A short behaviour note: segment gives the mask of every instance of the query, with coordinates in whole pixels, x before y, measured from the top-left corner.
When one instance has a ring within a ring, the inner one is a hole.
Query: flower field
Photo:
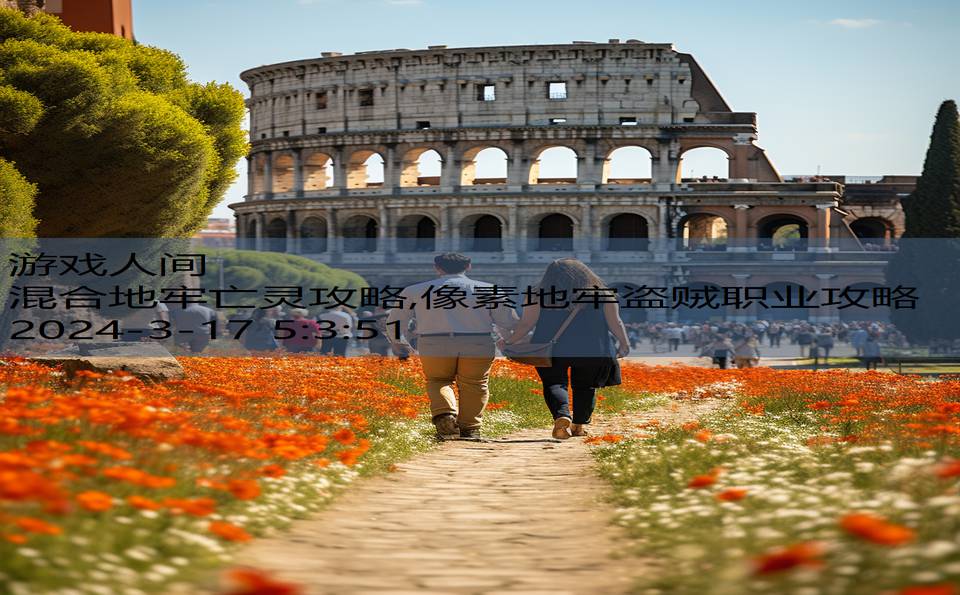
[[[319,508],[361,475],[384,472],[434,443],[417,360],[293,357],[267,358],[183,358],[187,379],[150,385],[126,375],[80,374],[69,380],[57,371],[13,358],[0,364],[0,593],[160,593],[174,583],[188,583],[229,562],[233,547],[259,535],[268,535]],[[622,386],[604,390],[600,407],[607,414],[683,400],[705,400],[704,417],[679,426],[647,421],[621,433],[591,437],[602,473],[614,485],[618,520],[638,539],[635,553],[650,569],[638,593],[952,593],[960,575],[960,447],[960,383],[878,373],[727,370],[627,365]],[[550,426],[533,368],[498,361],[491,379],[493,398],[484,422],[487,435],[505,434],[524,427]]]
[[[774,371],[762,368],[738,371],[650,368],[632,370],[628,384],[644,384],[679,399],[722,398],[701,420],[673,426],[647,422],[626,435],[597,441],[602,473],[615,485],[619,520],[642,544],[636,553],[652,566],[637,592],[851,594],[901,593],[907,595],[960,593],[960,446],[960,383],[878,373]]]
[[[385,359],[282,358],[182,358],[188,379],[148,385],[128,375],[80,374],[69,381],[56,371],[22,360],[0,360],[0,493],[0,592],[34,593],[83,583],[85,592],[116,593],[153,592],[228,560],[231,545],[271,532],[316,509],[359,475],[388,470],[391,465],[431,446],[432,436],[417,363]],[[516,405],[494,401],[486,419],[489,432],[496,434],[547,421],[539,403],[531,395],[532,383],[502,375],[493,381],[497,395],[523,395]]]

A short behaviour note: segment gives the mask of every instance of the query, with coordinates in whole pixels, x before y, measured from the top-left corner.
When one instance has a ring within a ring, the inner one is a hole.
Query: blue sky
[[[134,0],[135,35],[140,42],[173,50],[183,57],[194,80],[227,81],[247,92],[238,74],[246,68],[281,61],[318,57],[321,51],[351,52],[395,48],[423,48],[429,45],[467,46],[563,43],[578,40],[605,41],[612,38],[674,43],[678,50],[693,53],[734,110],[758,112],[759,141],[782,174],[812,173],[866,175],[919,173],[936,109],[944,98],[960,99],[960,53],[955,42],[960,35],[960,3],[955,0],[881,0],[729,1],[605,0],[601,2],[550,0]],[[246,179],[240,178],[224,203],[241,200]],[[227,217],[232,213],[221,205],[214,214]]]

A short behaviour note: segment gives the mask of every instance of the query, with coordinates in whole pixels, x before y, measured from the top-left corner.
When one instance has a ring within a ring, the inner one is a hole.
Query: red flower
[[[108,494],[97,491],[86,491],[74,497],[79,505],[86,510],[93,512],[102,512],[113,508],[113,498]]]
[[[907,527],[891,523],[882,517],[866,513],[850,513],[840,519],[840,527],[850,534],[860,538],[880,545],[895,546],[901,545],[914,540],[916,536],[914,531]]]
[[[255,569],[234,569],[227,573],[229,581],[236,585],[225,595],[297,595],[302,592],[302,588],[297,585],[278,581],[267,574]]]
[[[824,564],[821,559],[824,549],[822,545],[816,542],[804,542],[785,547],[773,549],[754,559],[754,575],[765,575],[785,571],[800,566],[811,566],[816,567]]]
[[[241,527],[227,522],[219,521],[212,521],[208,528],[211,532],[228,541],[243,542],[251,540],[252,536]]]

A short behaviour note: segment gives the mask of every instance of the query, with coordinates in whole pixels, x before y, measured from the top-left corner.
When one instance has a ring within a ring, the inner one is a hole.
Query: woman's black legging
[[[579,364],[574,360],[555,358],[552,367],[536,368],[542,382],[545,402],[554,418],[567,417],[577,424],[589,424],[596,404],[596,390],[595,383],[599,373],[599,365]],[[572,386],[573,398],[573,412],[571,416],[568,385]]]

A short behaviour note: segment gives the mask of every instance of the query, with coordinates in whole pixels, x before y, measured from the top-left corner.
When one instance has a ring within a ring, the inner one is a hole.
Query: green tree
[[[892,310],[892,320],[911,342],[920,344],[960,338],[960,320],[955,314],[960,297],[960,121],[955,101],[947,100],[942,103],[936,117],[922,172],[914,192],[902,202],[905,215],[905,230],[898,253],[889,262],[887,270],[888,284],[917,288],[918,301],[916,310]]]
[[[200,228],[236,176],[234,166],[247,150],[241,123],[244,113],[243,95],[228,85],[190,83],[183,62],[175,54],[106,34],[72,32],[54,17],[42,14],[30,17],[14,10],[0,9],[0,157],[16,163],[20,174],[38,187],[35,211],[41,237],[182,237]]]

